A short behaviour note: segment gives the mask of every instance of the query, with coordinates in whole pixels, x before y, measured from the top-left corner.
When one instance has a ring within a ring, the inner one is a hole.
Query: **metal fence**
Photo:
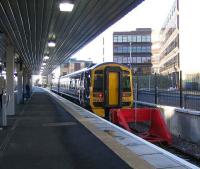
[[[136,97],[135,95],[135,100],[151,103],[170,106],[179,107],[187,109],[199,110],[200,112],[200,74],[194,74],[186,75],[186,76],[183,81],[182,78],[182,72],[177,72],[172,74],[163,76],[165,75],[156,74],[141,76],[134,76],[134,83],[135,91]]]

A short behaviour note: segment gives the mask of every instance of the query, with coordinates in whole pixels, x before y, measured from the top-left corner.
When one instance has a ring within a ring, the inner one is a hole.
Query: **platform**
[[[0,153],[0,168],[3,169],[76,169],[83,169],[120,168],[129,169],[130,167],[98,139],[93,135],[74,118],[50,98],[49,95],[40,89],[37,89],[28,103],[24,107],[24,108],[17,117],[12,127],[8,132],[6,136],[4,134],[3,142],[1,142]]]
[[[120,128],[82,108],[63,98],[53,93],[46,89],[37,88],[32,97],[25,105],[20,113],[16,116],[12,126],[2,137],[0,143],[0,169],[7,169],[76,169],[104,169],[108,168],[123,169],[136,168],[140,169],[151,168],[169,168],[173,169],[186,168],[199,168],[155,146]]]

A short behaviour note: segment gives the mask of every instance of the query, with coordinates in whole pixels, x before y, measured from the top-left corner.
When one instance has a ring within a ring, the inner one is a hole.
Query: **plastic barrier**
[[[110,116],[111,122],[112,122],[135,134],[150,142],[155,143],[165,143],[170,144],[172,143],[172,139],[171,135],[163,118],[159,110],[160,109],[150,108],[135,108],[137,109],[132,108],[128,108],[126,109],[111,109],[110,112]],[[147,129],[145,130],[147,131],[141,131],[141,126],[142,126]],[[138,130],[138,126],[140,126],[140,131]]]

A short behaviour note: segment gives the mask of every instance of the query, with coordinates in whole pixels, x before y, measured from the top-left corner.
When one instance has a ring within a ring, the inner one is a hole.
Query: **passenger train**
[[[81,70],[61,77],[57,79],[53,79],[52,83],[51,90],[58,93],[77,100],[80,104],[82,106],[90,110],[99,116],[108,119],[109,117],[109,110],[112,108],[125,108],[132,107],[133,101],[133,94],[132,75],[131,70],[127,67],[123,65],[112,62],[97,64],[88,68],[85,68]]]

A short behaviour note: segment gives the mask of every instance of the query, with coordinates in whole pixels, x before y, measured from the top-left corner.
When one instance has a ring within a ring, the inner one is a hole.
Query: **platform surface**
[[[21,112],[17,115],[14,123],[6,135],[0,135],[1,139],[0,152],[0,169],[112,169],[127,169],[132,168],[120,158],[80,123],[53,100],[50,97],[47,93],[40,89],[36,89],[30,101],[26,104]]]
[[[131,133],[103,119],[94,114],[71,102],[48,90],[45,91],[58,103],[66,110],[69,110],[69,113],[74,117],[89,130],[114,152],[122,159],[133,168],[144,169],[154,168],[165,169],[169,169],[167,168],[174,169],[198,169],[200,168],[175,155],[166,151],[159,147],[146,141]]]

